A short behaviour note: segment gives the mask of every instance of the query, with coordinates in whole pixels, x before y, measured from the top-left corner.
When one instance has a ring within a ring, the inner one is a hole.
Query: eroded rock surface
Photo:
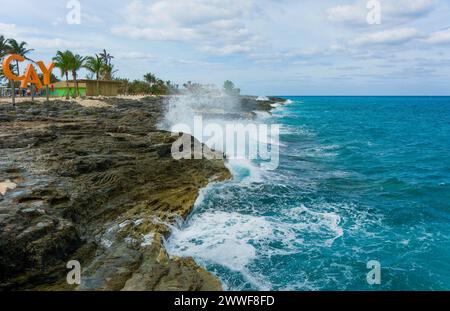
[[[187,216],[191,211],[200,189],[210,182],[228,179],[230,175],[222,160],[174,160],[171,155],[172,144],[176,138],[169,133],[157,129],[156,124],[163,114],[164,104],[162,98],[148,98],[140,100],[110,99],[107,107],[83,107],[74,103],[60,101],[43,104],[21,103],[15,109],[10,105],[0,105],[0,182],[5,182],[5,194],[0,196],[0,290],[27,289],[56,290],[221,290],[221,284],[214,276],[198,266],[189,258],[170,258],[164,249],[163,240],[170,232],[170,226]],[[66,262],[77,259],[82,265],[82,284],[76,288],[66,283]]]

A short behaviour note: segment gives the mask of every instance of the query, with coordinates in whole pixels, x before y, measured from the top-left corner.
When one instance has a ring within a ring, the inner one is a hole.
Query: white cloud
[[[141,28],[136,26],[130,25],[132,26],[118,26],[112,28],[112,33],[118,35],[127,36],[136,39],[156,40],[167,41],[187,41],[191,40],[198,39],[198,35],[193,29],[185,28],[176,28],[176,27],[161,29],[163,28]]]
[[[104,22],[104,20],[98,16],[96,15],[91,14],[84,11],[82,11],[82,23],[87,23],[93,25],[103,24]]]
[[[134,0],[127,6],[126,11],[127,17],[130,22],[146,25],[176,24],[180,25],[193,26],[201,24],[207,24],[214,21],[221,20],[232,20],[239,16],[243,16],[245,12],[252,8],[251,1],[238,1],[226,0],[222,1],[188,0],[183,1],[173,0],[146,1]]]
[[[420,38],[420,33],[416,29],[412,28],[399,28],[401,29],[390,30],[373,33],[364,35],[356,38],[350,41],[351,44],[356,45],[384,44],[389,45],[393,45],[402,44],[418,38]]]
[[[105,21],[101,18],[99,16],[90,14],[91,13],[86,12],[86,10],[82,10],[81,13],[81,23],[82,25],[95,26],[105,23]],[[60,26],[68,23],[65,16],[58,16],[50,23],[54,26]]]
[[[383,24],[392,24],[407,23],[419,18],[424,17],[437,8],[440,0],[379,0],[381,5],[381,15]],[[329,8],[326,12],[329,21],[337,23],[352,25],[368,25],[366,21],[367,15],[370,11],[367,7],[367,0],[358,0],[352,5],[342,5]]]
[[[125,21],[122,25],[114,26],[111,30],[113,34],[126,36],[137,39],[168,41],[179,41],[188,42],[199,45],[200,50],[222,55],[247,52],[251,50],[260,38],[249,30],[246,24],[255,14],[258,10],[255,0],[187,0],[183,1],[173,0],[144,1],[134,0],[124,9]]]
[[[367,13],[362,7],[358,6],[342,5],[344,6],[338,6],[330,8],[327,11],[328,20],[338,23],[351,24],[359,24],[366,23],[366,15]]]
[[[152,55],[148,53],[136,52],[118,52],[120,53],[116,53],[116,58],[120,59],[131,60],[155,60],[155,57]]]
[[[4,35],[7,38],[13,38],[19,41],[24,41],[28,43],[28,47],[35,49],[48,49],[77,48],[82,45],[76,41],[72,40],[67,40],[59,38],[44,38],[38,30],[30,28],[17,26],[18,25],[12,24],[0,23],[0,34]]]
[[[444,30],[433,33],[426,39],[426,43],[427,42],[431,44],[449,44],[450,42],[450,28]]]
[[[208,53],[218,55],[226,55],[243,53],[247,53],[252,51],[252,47],[247,45],[233,44],[235,45],[228,45],[221,47],[206,46],[202,48],[202,50]]]
[[[30,28],[23,27],[20,27],[15,24],[12,24],[0,23],[0,34],[1,34],[8,38],[14,38],[19,37],[25,34],[32,34],[39,33],[35,30]]]
[[[58,38],[51,39],[45,38],[36,38],[32,37],[34,38],[29,38],[24,40],[28,43],[28,45],[36,49],[57,49],[78,48],[82,46],[82,45],[76,41],[70,40],[66,40]]]
[[[437,7],[439,0],[396,0],[394,1],[390,0],[384,1],[386,13],[392,16],[398,17],[402,17],[408,19],[413,19],[422,17],[427,15]]]

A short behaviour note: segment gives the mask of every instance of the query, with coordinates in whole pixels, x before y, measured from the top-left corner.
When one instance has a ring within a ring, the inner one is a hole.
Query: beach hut
[[[98,95],[97,92],[97,80],[78,80],[78,86],[79,96],[95,96],[99,95],[104,96],[117,96],[121,81],[108,81],[104,80],[98,81]],[[66,81],[61,81],[53,84],[50,88],[50,95],[57,97],[62,97],[66,96],[67,89],[67,85]],[[75,84],[73,80],[69,81],[70,96],[74,96],[75,90]]]

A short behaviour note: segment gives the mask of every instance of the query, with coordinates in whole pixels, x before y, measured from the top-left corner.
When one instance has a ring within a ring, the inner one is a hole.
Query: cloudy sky
[[[381,0],[381,24],[368,23],[367,16],[373,17],[374,10],[367,8],[368,0],[137,0],[127,1],[113,0],[103,1],[81,0],[81,24],[71,24],[67,22],[70,0],[0,0],[0,34],[27,41],[34,50],[33,59],[49,61],[58,49],[69,49],[86,56],[106,48],[113,56],[120,77],[139,78],[147,72],[153,72],[165,80],[172,80],[180,84],[189,80],[220,85],[227,79],[231,79],[242,88],[244,93],[259,95],[450,95],[450,0]]]

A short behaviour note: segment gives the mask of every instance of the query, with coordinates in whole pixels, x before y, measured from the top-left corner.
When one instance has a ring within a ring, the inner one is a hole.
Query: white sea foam
[[[263,111],[253,111],[253,114],[254,112],[257,118],[257,121],[264,121],[270,118],[271,116],[271,114],[267,112]]]
[[[225,266],[234,271],[241,271],[248,263],[256,258],[256,248],[249,243],[250,240],[263,238],[271,234],[270,225],[264,218],[244,215],[238,213],[212,212],[195,216],[191,219],[190,224],[182,230],[174,231],[168,243],[168,249],[171,254],[186,256],[191,256],[219,264]]]
[[[280,128],[280,134],[289,135],[298,135],[302,136],[313,137],[317,135],[312,131],[303,126],[299,125],[298,126],[286,125],[282,125]]]
[[[319,145],[311,147],[301,146],[291,147],[290,150],[292,154],[297,154],[298,156],[305,157],[331,158],[334,157],[338,156],[338,152],[341,147],[340,145],[334,144],[332,145]]]
[[[171,255],[184,256],[190,256],[205,264],[217,264],[238,272],[250,283],[260,289],[270,289],[266,279],[251,270],[249,265],[259,259],[267,258],[276,255],[288,255],[297,253],[306,247],[304,241],[307,236],[314,235],[315,239],[307,246],[331,247],[336,239],[340,238],[343,234],[343,230],[340,226],[341,217],[332,212],[323,212],[311,211],[303,205],[297,208],[280,211],[281,217],[273,217],[243,214],[235,212],[212,211],[194,215],[182,229],[175,229],[166,246]]]
[[[251,160],[241,159],[239,160],[230,160],[226,162],[226,165],[235,179],[237,181],[245,183],[260,182],[262,179],[263,170],[258,166],[254,164]]]

